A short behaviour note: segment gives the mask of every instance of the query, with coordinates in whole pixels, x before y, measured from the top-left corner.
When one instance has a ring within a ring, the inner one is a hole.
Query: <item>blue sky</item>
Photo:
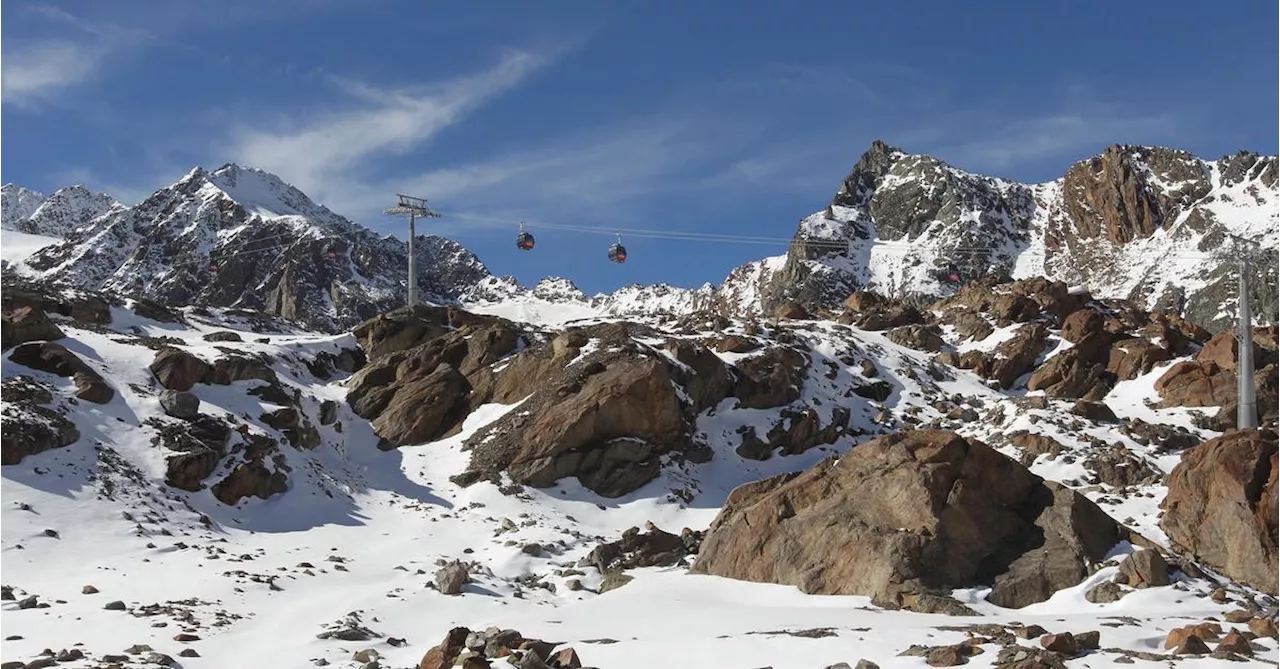
[[[235,162],[272,171],[339,213],[383,232],[399,232],[400,222],[378,215],[397,191],[426,196],[442,213],[595,227],[674,230],[789,238],[798,219],[828,204],[842,178],[875,138],[971,170],[1026,181],[1055,179],[1072,163],[1116,142],[1172,145],[1212,158],[1241,149],[1277,152],[1277,2],[1242,0],[1217,6],[1202,2],[918,2],[912,3],[671,1],[443,2],[356,0],[29,2],[6,0],[2,18],[3,179],[47,192],[79,182],[131,203],[192,169]],[[513,274],[528,284],[548,275],[566,275],[589,292],[654,281],[689,286],[720,279],[738,263],[783,252],[785,247],[625,238],[632,260],[620,267],[604,260],[608,236],[545,230],[532,254],[514,249],[514,226],[446,216],[430,226],[472,248],[496,274]]]

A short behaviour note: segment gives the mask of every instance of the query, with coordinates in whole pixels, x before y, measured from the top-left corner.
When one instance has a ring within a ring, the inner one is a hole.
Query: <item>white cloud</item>
[[[0,62],[0,102],[24,107],[44,99],[50,94],[77,84],[86,79],[94,72],[102,56],[98,49],[69,41],[45,41],[7,50]]]
[[[109,23],[96,24],[51,5],[35,5],[22,8],[46,21],[55,24],[58,37],[37,37],[7,41],[0,63],[0,104],[27,107],[50,100],[56,95],[91,79],[112,55],[127,48],[143,46],[153,39],[146,31],[125,28]],[[73,39],[66,39],[69,32]]]
[[[391,90],[385,90],[363,83],[339,79],[331,80],[360,104],[342,110],[325,112],[300,123],[285,123],[271,130],[244,126],[232,129],[230,153],[234,161],[278,174],[315,198],[342,208],[358,188],[359,170],[376,157],[403,154],[422,147],[441,131],[464,120],[468,113],[518,85],[551,59],[547,56],[518,51],[503,58],[499,64],[480,73],[439,84]]]

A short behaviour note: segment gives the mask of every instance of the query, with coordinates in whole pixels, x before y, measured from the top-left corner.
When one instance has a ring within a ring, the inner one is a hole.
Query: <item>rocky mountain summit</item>
[[[0,189],[0,227],[26,233],[52,237],[64,237],[85,223],[123,205],[105,193],[93,193],[82,185],[75,185],[60,189],[48,197],[26,188],[12,184],[4,184]]]
[[[314,330],[337,332],[403,302],[406,282],[406,245],[389,236],[381,236],[322,207],[272,174],[231,164],[210,172],[199,168],[133,207],[115,206],[103,211],[85,207],[63,242],[42,249],[26,261],[26,272],[67,285],[153,300],[166,305],[197,305],[251,309],[288,319]],[[421,236],[417,245],[420,290],[427,299],[451,301],[490,274],[478,258],[454,241],[432,236]],[[23,224],[53,235],[60,232],[43,224],[42,213],[54,200],[53,196]]]
[[[1235,261],[1242,253],[1251,259],[1255,311],[1264,323],[1276,322],[1277,250],[1280,246],[1280,190],[1277,185],[1277,158],[1244,151],[1209,162],[1179,150],[1157,147],[1112,145],[1097,156],[1073,164],[1060,179],[1040,184],[1023,184],[965,172],[930,156],[912,155],[877,140],[860,159],[826,209],[802,220],[786,259],[760,274],[728,280],[720,292],[750,294],[765,314],[783,302],[798,301],[811,307],[836,304],[854,290],[868,289],[905,298],[913,296],[937,297],[954,291],[945,280],[952,273],[962,278],[1043,276],[1087,287],[1096,296],[1129,299],[1142,307],[1184,317],[1214,332],[1229,326],[1235,303]]]

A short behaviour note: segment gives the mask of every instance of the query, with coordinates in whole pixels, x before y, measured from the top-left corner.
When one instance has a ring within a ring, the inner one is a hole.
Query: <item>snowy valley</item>
[[[794,669],[954,666],[1025,668],[1277,663],[1277,363],[1273,262],[1263,265],[1253,342],[1261,429],[1235,430],[1237,344],[1217,312],[1233,313],[1232,264],[1161,262],[1142,274],[1108,274],[1138,253],[1188,259],[1238,235],[1274,257],[1277,247],[1276,158],[1244,154],[1210,164],[1166,149],[1112,149],[1051,184],[1025,186],[974,175],[876,143],[825,210],[803,220],[789,254],[740,267],[718,287],[636,286],[594,297],[555,277],[528,288],[491,272],[461,244],[429,236],[419,247],[426,304],[404,309],[402,275],[370,270],[405,266],[403,244],[349,222],[270,174],[234,165],[195,171],[132,208],[80,188],[48,197],[5,185],[3,302],[2,667],[526,667]],[[937,257],[970,259],[983,267],[936,267]],[[939,281],[937,269],[966,274],[961,286]],[[1099,183],[1122,184],[1109,201]]]

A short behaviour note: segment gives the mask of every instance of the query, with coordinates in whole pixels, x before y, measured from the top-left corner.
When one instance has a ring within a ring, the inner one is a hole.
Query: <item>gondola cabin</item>
[[[627,252],[624,246],[619,243],[615,243],[608,248],[608,258],[611,262],[620,263],[624,263],[627,258]]]
[[[528,251],[533,249],[535,245],[535,239],[533,235],[527,232],[521,232],[517,235],[516,242],[517,248],[524,251]]]

